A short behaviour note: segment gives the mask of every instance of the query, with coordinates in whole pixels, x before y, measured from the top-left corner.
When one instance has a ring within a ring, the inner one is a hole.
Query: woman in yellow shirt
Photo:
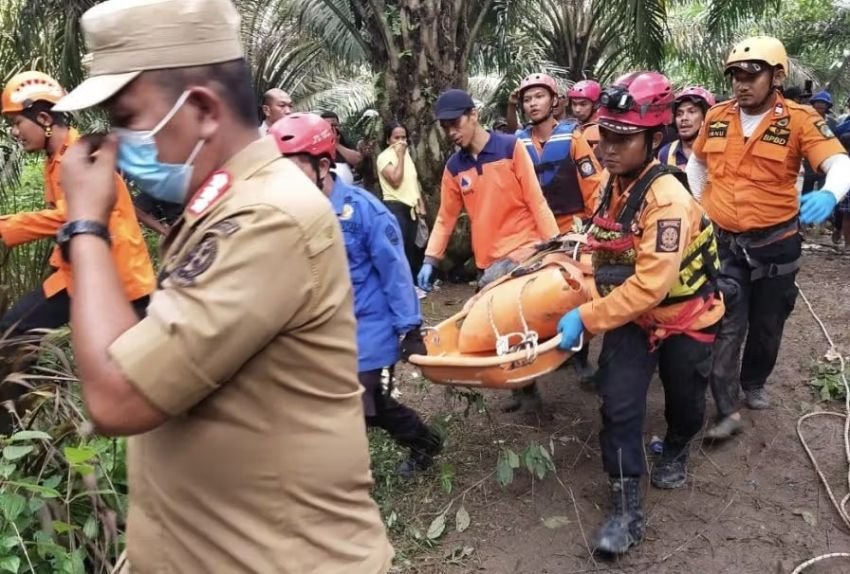
[[[413,276],[417,274],[422,261],[422,247],[415,245],[419,220],[426,213],[415,166],[408,151],[408,133],[406,128],[397,121],[391,121],[385,126],[384,137],[386,148],[378,157],[376,164],[383,196],[383,201],[398,221],[402,234],[405,251]]]

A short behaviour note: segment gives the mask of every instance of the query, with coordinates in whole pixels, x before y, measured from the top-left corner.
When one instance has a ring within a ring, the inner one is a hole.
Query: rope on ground
[[[850,493],[838,501],[814,454],[808,445],[802,430],[803,423],[808,419],[823,416],[839,417],[844,419],[844,445],[846,461],[848,465],[847,472],[848,489],[850,489],[850,386],[846,377],[845,362],[823,322],[817,314],[800,286],[796,284],[800,295],[810,313],[817,323],[829,344],[829,349],[826,355],[829,360],[838,359],[840,364],[840,376],[845,388],[845,412],[818,411],[804,415],[798,419],[796,428],[799,439],[829,497],[833,506],[846,526],[850,531],[850,514],[847,509],[847,504],[850,499]],[[841,552],[825,554],[811,559],[799,565],[793,570],[792,574],[799,574],[819,561],[835,558],[850,558],[850,553]]]

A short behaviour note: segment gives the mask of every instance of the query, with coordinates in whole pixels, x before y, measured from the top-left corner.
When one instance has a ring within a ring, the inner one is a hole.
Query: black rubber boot
[[[512,390],[510,400],[501,407],[502,412],[507,413],[511,413],[519,411],[528,412],[539,412],[542,408],[542,400],[535,382],[531,384],[518,390]]]
[[[640,543],[644,537],[645,517],[640,504],[640,477],[609,478],[612,502],[612,512],[594,536],[594,550],[604,555],[617,555],[626,553],[631,547]]]
[[[417,447],[412,447],[409,455],[399,466],[398,473],[401,478],[407,480],[413,478],[416,474],[424,471],[433,466],[435,457],[442,451],[442,440],[438,434],[426,426],[425,429],[426,433],[422,438]]]
[[[662,455],[659,461],[653,468],[651,474],[651,483],[654,487],[662,489],[673,489],[681,487],[686,484],[688,471],[688,452],[686,449],[677,456],[666,456]]]

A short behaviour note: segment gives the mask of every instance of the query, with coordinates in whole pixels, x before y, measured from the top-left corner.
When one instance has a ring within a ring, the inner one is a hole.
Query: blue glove
[[[584,326],[578,309],[573,309],[564,315],[560,320],[557,328],[562,337],[559,347],[560,349],[568,351],[573,349],[579,341],[584,330]]]
[[[417,283],[420,289],[427,291],[431,291],[431,279],[433,274],[434,268],[432,264],[428,263],[424,263],[421,268],[418,274],[417,279]]]
[[[801,207],[800,221],[804,224],[820,224],[826,221],[832,214],[837,202],[835,195],[831,191],[821,190],[814,191],[802,196],[800,203]]]

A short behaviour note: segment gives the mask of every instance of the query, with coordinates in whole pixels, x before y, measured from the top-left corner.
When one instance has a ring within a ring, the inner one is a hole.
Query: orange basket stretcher
[[[575,352],[579,350],[583,342],[569,352],[558,349],[561,338],[557,331],[557,324],[563,314],[590,300],[595,293],[588,254],[579,251],[586,242],[585,235],[565,234],[554,239],[543,246],[509,273],[488,285],[469,300],[461,311],[434,327],[427,327],[422,331],[429,355],[412,355],[409,360],[422,371],[423,376],[436,384],[502,389],[514,389],[529,385],[537,378],[558,368]]]

